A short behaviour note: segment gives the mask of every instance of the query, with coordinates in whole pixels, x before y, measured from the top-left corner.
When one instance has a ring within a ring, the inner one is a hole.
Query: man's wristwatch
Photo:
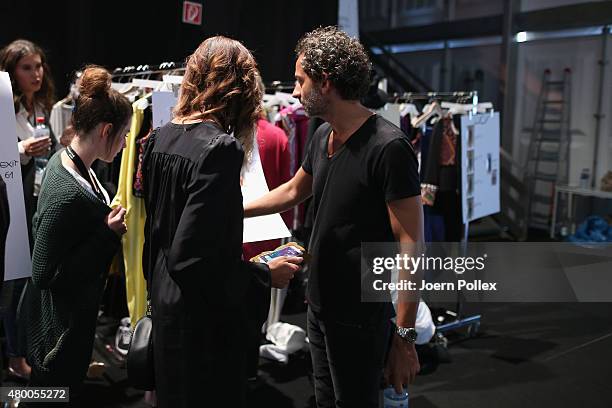
[[[417,337],[417,332],[415,328],[407,328],[399,326],[397,326],[396,329],[396,334],[400,337],[405,341],[411,344],[415,344]]]

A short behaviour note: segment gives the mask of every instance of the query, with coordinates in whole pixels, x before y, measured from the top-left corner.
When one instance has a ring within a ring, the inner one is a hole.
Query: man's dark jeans
[[[365,325],[343,322],[338,319],[325,318],[308,309],[308,334],[312,359],[316,401],[318,408],[343,407],[379,407],[379,393],[390,332],[390,321],[385,319],[373,325]]]

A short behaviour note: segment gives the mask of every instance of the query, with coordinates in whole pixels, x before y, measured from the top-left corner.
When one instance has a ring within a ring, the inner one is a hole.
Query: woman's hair
[[[91,65],[84,68],[79,87],[79,94],[72,115],[72,124],[77,134],[87,133],[96,127],[99,123],[111,123],[113,126],[111,140],[115,140],[121,129],[126,123],[132,112],[132,106],[125,96],[111,88],[111,74],[104,68],[95,65]]]
[[[8,72],[10,76],[14,99],[15,111],[18,112],[20,103],[22,102],[23,95],[17,84],[15,76],[15,70],[19,61],[25,56],[34,54],[40,56],[44,72],[40,90],[34,94],[35,102],[41,103],[47,112],[50,112],[53,106],[55,94],[55,87],[51,75],[50,69],[46,61],[46,56],[43,50],[37,45],[28,40],[18,39],[9,44],[0,51],[0,69]]]
[[[256,122],[260,114],[263,91],[257,84],[258,69],[256,61],[250,52],[238,41],[220,36],[205,39],[187,60],[187,66],[181,87],[179,100],[174,110],[175,115],[180,118],[189,117],[215,121],[227,134],[232,133],[241,142],[245,152],[245,158],[249,158],[253,145],[253,136]]]

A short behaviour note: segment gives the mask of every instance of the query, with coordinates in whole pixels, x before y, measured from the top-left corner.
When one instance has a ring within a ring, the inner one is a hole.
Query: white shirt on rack
[[[71,104],[72,100],[66,98],[56,103],[53,107],[50,115],[49,122],[51,128],[55,136],[57,142],[59,143],[63,132],[70,122],[71,117],[72,115],[73,105]]]

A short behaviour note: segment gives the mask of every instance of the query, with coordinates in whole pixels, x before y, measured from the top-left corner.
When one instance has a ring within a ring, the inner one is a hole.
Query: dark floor
[[[423,359],[424,372],[410,388],[411,408],[538,407],[612,407],[612,304],[487,304],[465,313],[482,313],[482,324],[479,337],[462,339],[458,335],[445,353],[431,348]],[[261,382],[250,395],[251,407],[301,408],[314,406],[312,389],[307,375],[309,368],[308,354],[295,356],[286,366],[261,360]],[[96,349],[96,357],[106,362],[109,367],[103,379],[95,381],[91,380],[86,383],[87,407],[140,408],[149,407],[142,400],[142,393],[128,387],[124,369],[113,365],[120,365],[118,360],[109,355],[101,341]],[[284,321],[304,325],[305,314],[284,315]],[[100,331],[103,335],[105,327],[100,326]]]
[[[612,395],[609,388],[612,380],[612,304],[505,304],[480,307],[483,317],[482,336],[451,345],[449,351],[453,362],[441,365],[432,374],[420,376],[411,390],[411,408],[471,407],[574,407],[583,405],[590,407],[612,407]]]

